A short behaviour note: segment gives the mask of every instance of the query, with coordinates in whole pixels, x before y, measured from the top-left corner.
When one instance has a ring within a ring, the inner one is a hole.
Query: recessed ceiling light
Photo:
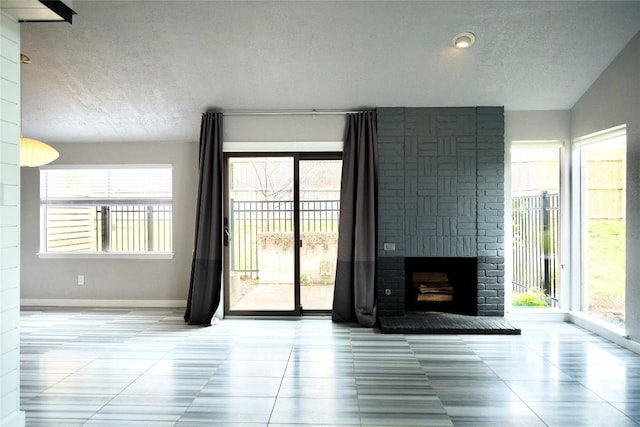
[[[467,48],[473,45],[475,41],[475,35],[470,32],[464,32],[456,35],[453,39],[453,43],[454,47],[461,49]]]

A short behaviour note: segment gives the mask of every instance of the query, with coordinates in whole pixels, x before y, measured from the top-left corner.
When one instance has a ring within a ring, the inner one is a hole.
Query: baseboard
[[[116,307],[165,308],[184,308],[186,305],[186,300],[123,300],[101,299],[27,299],[21,299],[21,307],[99,307],[112,308]]]
[[[25,411],[14,411],[4,418],[0,419],[0,426],[7,427],[24,427],[26,423],[25,416]]]
[[[504,315],[509,321],[533,321],[564,322],[569,321],[569,316],[568,312],[562,310],[539,308],[535,309],[523,308],[515,308]]]

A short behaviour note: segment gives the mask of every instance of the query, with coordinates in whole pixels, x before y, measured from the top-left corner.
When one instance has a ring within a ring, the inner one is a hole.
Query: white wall
[[[640,230],[640,167],[640,95],[640,31],[634,37],[576,104],[571,111],[572,139],[623,124],[627,125],[627,184],[626,211],[627,215],[626,232],[626,328],[629,335],[634,341],[640,341],[640,267]]]
[[[570,111],[566,110],[551,110],[547,111],[505,111],[505,142],[509,149],[511,141],[569,140],[571,131],[570,122]]]
[[[314,148],[316,142],[331,141],[342,141],[346,122],[345,115],[339,114],[319,114],[315,116],[308,114],[303,115],[272,115],[250,116],[224,116],[224,142],[297,142],[306,149]]]
[[[187,296],[192,255],[198,167],[198,142],[177,142],[173,143],[105,143],[91,144],[77,143],[53,144],[61,154],[55,165],[145,163],[171,163],[174,169],[173,176],[173,240],[175,257],[171,260],[109,259],[54,259],[38,257],[40,237],[39,219],[39,168],[21,168],[22,187],[21,280],[23,305],[182,306]],[[345,115],[319,115],[315,117],[308,115],[280,116],[224,116],[224,139],[239,146],[256,150],[271,148],[273,142],[288,142],[288,151],[303,150],[326,151],[329,142],[342,141],[345,123]],[[85,286],[77,286],[77,275],[85,275]]]
[[[55,144],[61,156],[55,163],[60,165],[97,164],[173,164],[173,248],[175,255],[172,259],[42,259],[38,257],[40,233],[39,226],[39,168],[22,168],[21,175],[22,182],[21,285],[23,304],[84,305],[183,306],[188,291],[193,243],[198,165],[198,143],[153,143]],[[85,276],[85,286],[77,286],[77,277],[80,273]]]
[[[18,22],[8,16],[4,12],[0,12],[0,237],[0,426],[25,426],[24,413],[19,411],[20,393],[19,380],[19,325],[20,279],[19,275],[20,253],[19,229],[20,231],[19,204],[20,184],[19,165],[20,99],[20,32]]]

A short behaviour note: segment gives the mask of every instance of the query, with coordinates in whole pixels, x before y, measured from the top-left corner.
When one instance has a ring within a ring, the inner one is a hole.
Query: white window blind
[[[133,200],[140,200],[159,199],[170,200],[172,196],[172,171],[170,165],[156,168],[89,169],[47,169],[41,170],[41,201],[46,204],[58,204],[54,202],[70,202],[81,205],[83,200],[92,203],[102,200],[109,200],[110,204],[129,203]]]

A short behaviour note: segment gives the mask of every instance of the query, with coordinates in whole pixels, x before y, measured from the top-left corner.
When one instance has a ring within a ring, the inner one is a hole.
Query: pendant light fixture
[[[49,145],[41,141],[30,138],[20,137],[20,167],[37,167],[45,165],[55,160],[59,157],[58,151]]]
[[[20,167],[37,167],[42,166],[56,160],[59,156],[58,151],[49,145],[41,141],[30,138],[26,138],[22,136],[22,113],[21,116],[20,158]],[[30,64],[30,59],[28,56],[21,53],[20,58],[22,64]],[[21,96],[20,102],[22,107],[22,94]]]

